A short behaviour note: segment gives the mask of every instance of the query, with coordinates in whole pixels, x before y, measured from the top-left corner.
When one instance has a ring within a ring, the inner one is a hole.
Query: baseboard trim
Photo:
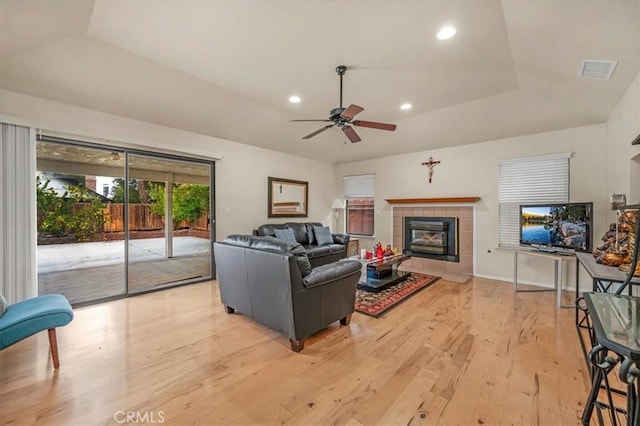
[[[541,282],[526,280],[522,280],[518,279],[518,285],[522,284],[525,285],[530,285],[538,287],[553,289],[554,285],[551,283],[545,282]],[[481,274],[474,274],[474,277],[489,279],[497,281],[501,281],[513,285],[513,277],[503,277]],[[571,291],[576,292],[575,284],[570,286],[563,286],[563,291]]]

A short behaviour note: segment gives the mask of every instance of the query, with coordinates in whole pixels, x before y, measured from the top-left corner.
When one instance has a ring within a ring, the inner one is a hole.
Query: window
[[[519,246],[519,205],[524,204],[559,202],[569,202],[569,166],[570,152],[551,155],[503,160],[499,162],[499,188],[498,192],[499,212],[499,246]]]
[[[368,174],[366,175],[344,176],[344,191],[346,202],[346,231],[348,234],[368,236],[374,236],[374,174]]]

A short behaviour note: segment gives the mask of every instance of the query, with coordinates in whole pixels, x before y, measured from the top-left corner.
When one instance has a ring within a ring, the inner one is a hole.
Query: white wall
[[[333,225],[330,207],[333,197],[342,193],[342,175],[376,173],[376,238],[370,240],[362,239],[361,246],[366,248],[375,241],[390,242],[392,227],[390,207],[384,198],[479,196],[483,199],[476,206],[477,215],[476,230],[477,275],[511,281],[513,268],[511,253],[496,249],[498,232],[497,197],[497,161],[501,159],[573,151],[571,162],[571,201],[593,201],[595,209],[594,239],[596,244],[614,217],[608,206],[609,195],[613,192],[633,193],[632,179],[640,175],[640,146],[631,147],[630,142],[640,131],[640,76],[636,78],[606,124],[582,127],[481,143],[338,165],[334,167],[330,164],[116,116],[7,91],[0,91],[0,120],[25,125],[87,137],[91,140],[145,147],[209,157],[223,157],[216,165],[217,239],[232,233],[245,233],[266,222],[267,176],[309,181],[309,219]],[[551,283],[553,279],[551,266],[532,259],[528,268],[521,268],[523,281]],[[431,156],[443,162],[434,168],[433,182],[429,185],[426,167],[419,165]]]
[[[133,145],[145,149],[167,151],[210,158],[221,157],[216,163],[216,213],[217,221],[216,236],[219,240],[232,233],[249,233],[259,225],[268,222],[285,222],[284,218],[267,220],[267,176],[309,181],[309,220],[332,224],[333,218],[330,206],[335,194],[334,168],[331,164],[180,130],[121,117],[8,91],[0,91],[0,121],[69,134],[88,141],[120,145]],[[300,217],[290,221],[302,221]]]
[[[606,192],[609,196],[613,192],[626,194],[628,204],[640,203],[640,145],[631,145],[632,140],[636,138],[640,132],[640,73],[639,73],[619,103],[609,116],[606,125],[606,180]]]
[[[337,192],[342,193],[342,176],[369,173],[375,173],[376,241],[390,242],[392,230],[391,206],[385,202],[385,198],[421,198],[467,196],[478,196],[482,199],[476,204],[476,242],[475,251],[477,258],[475,275],[510,281],[513,274],[513,256],[511,252],[496,249],[498,242],[498,161],[503,159],[566,152],[574,152],[571,160],[570,191],[571,201],[594,201],[595,221],[594,238],[599,239],[613,216],[609,215],[604,177],[605,125],[595,125],[565,130],[529,135],[482,143],[337,165],[336,172]],[[525,282],[553,283],[552,261],[531,258],[529,267],[520,268],[521,278]],[[431,157],[442,162],[434,168],[433,183],[428,183],[427,168],[420,164]],[[373,240],[361,239],[361,246],[367,247],[372,244]]]

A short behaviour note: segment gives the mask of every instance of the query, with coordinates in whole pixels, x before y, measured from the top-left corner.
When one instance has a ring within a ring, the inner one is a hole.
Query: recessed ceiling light
[[[456,34],[456,30],[454,27],[450,26],[444,26],[437,34],[437,38],[440,40],[446,40],[451,38]]]
[[[400,106],[400,108],[403,110],[408,110],[412,108],[412,104],[408,103],[405,103]]]
[[[289,98],[289,102],[294,103],[300,103],[301,99],[301,98],[295,95],[294,95]]]

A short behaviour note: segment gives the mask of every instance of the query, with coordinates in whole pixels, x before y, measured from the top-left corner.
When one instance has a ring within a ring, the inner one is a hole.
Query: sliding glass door
[[[62,293],[74,304],[83,304],[212,278],[212,260],[213,162],[178,157],[52,138],[41,137],[37,144],[38,294]]]
[[[128,248],[128,281],[130,294],[211,277],[210,200],[211,168],[207,165],[181,160],[159,158],[147,155],[129,154],[128,159],[128,227],[129,231]]]
[[[113,182],[123,178],[125,174],[124,150],[108,149],[43,141],[39,141],[36,146],[37,166],[37,227],[38,241],[37,252],[38,286],[39,294],[62,293],[74,304],[126,295],[125,274],[125,229],[123,225],[124,200],[112,195]]]

